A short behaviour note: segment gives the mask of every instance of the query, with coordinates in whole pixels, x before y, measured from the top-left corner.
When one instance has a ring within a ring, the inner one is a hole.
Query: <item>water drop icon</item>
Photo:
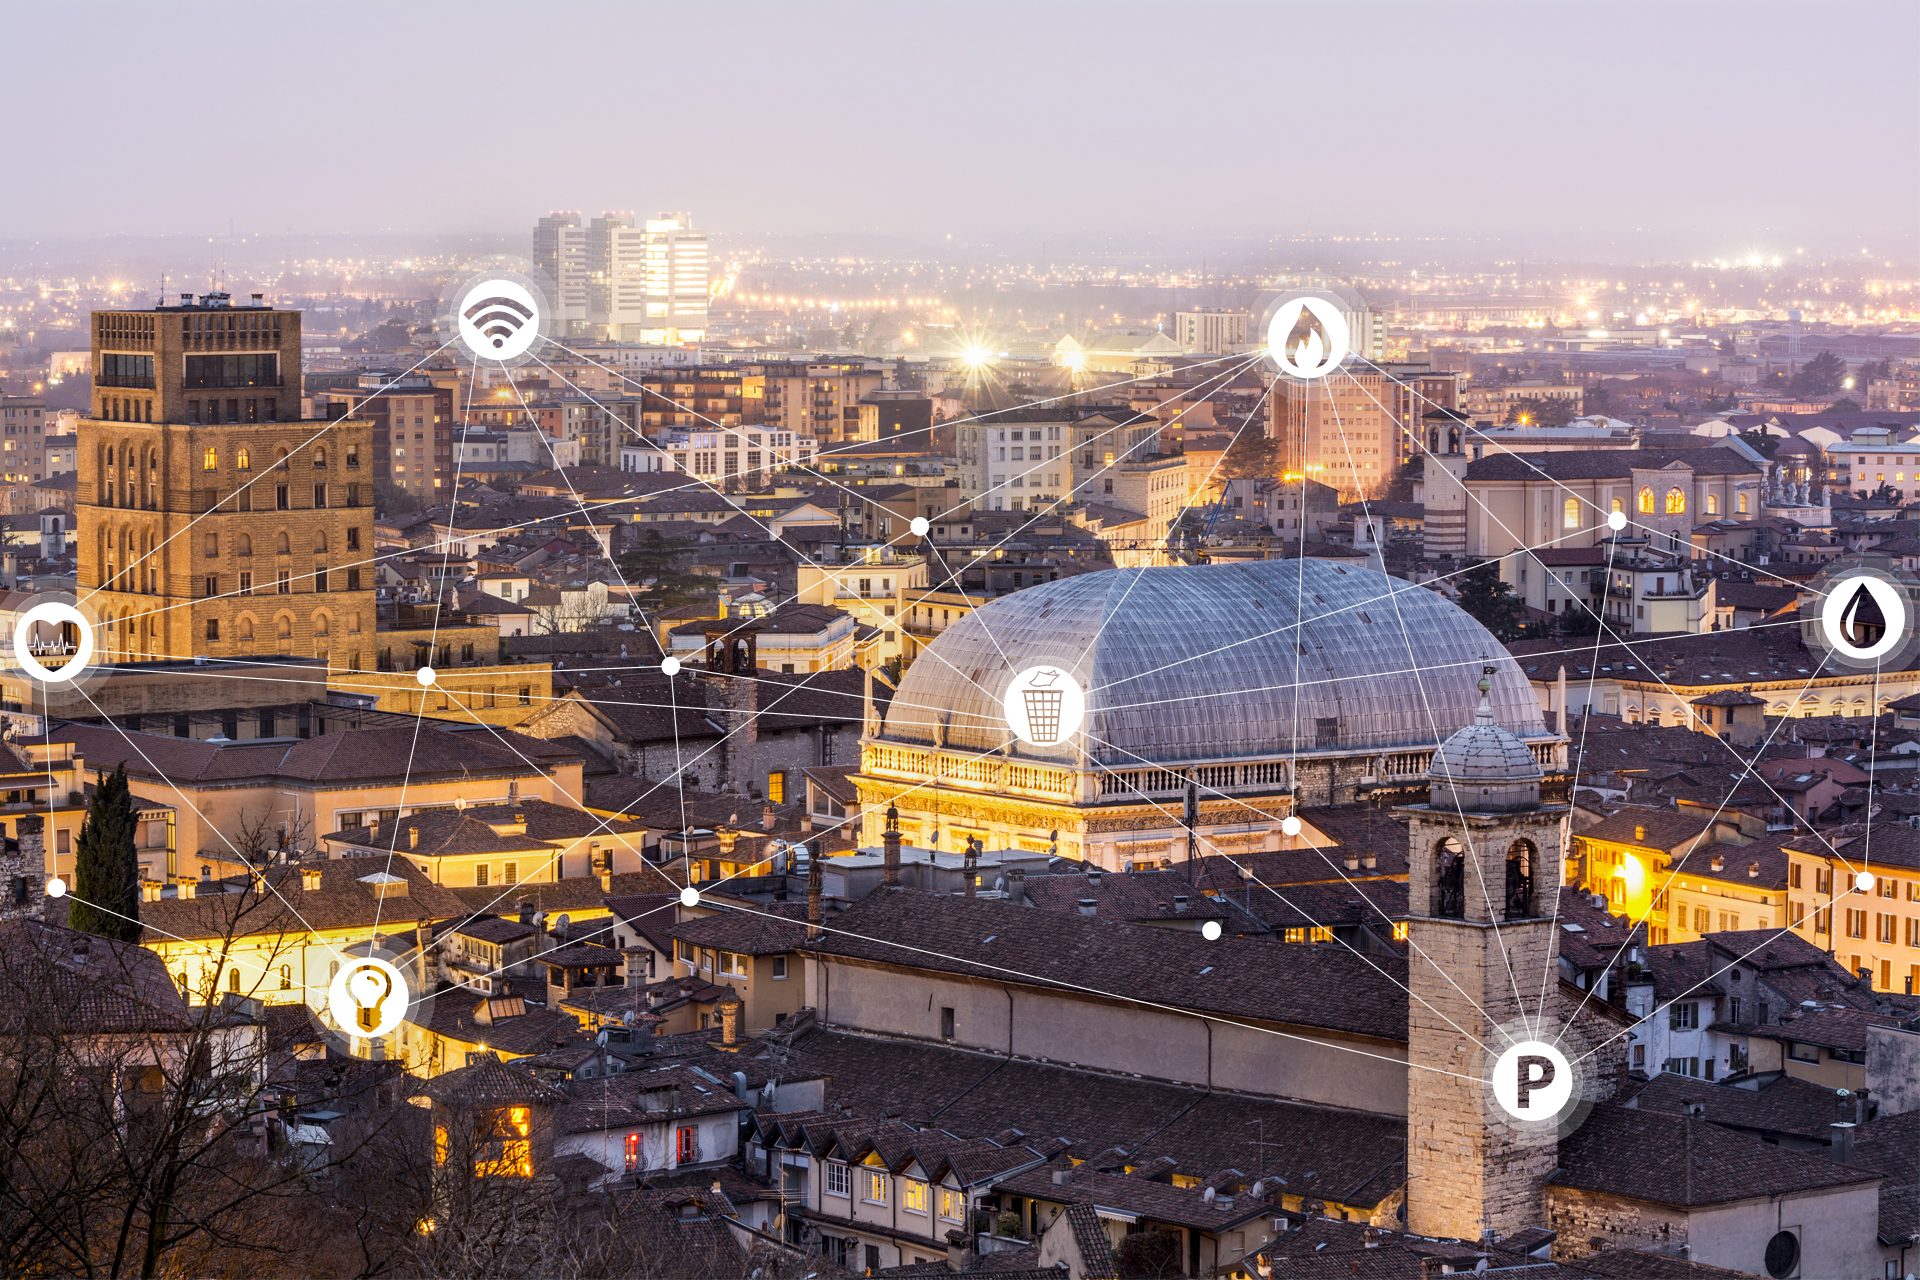
[[[1861,650],[1872,649],[1886,632],[1886,619],[1875,593],[1866,582],[1859,582],[1843,609],[1840,621],[1840,633],[1848,645]]]

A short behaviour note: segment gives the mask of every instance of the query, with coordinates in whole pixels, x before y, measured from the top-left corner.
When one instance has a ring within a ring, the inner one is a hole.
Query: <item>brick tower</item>
[[[371,428],[365,420],[303,420],[299,313],[254,303],[235,307],[224,293],[145,310],[96,312],[91,320],[94,381],[90,416],[79,424],[76,495],[79,593],[96,615],[101,656],[124,660],[261,655],[325,656],[333,666],[364,667],[374,648]]]
[[[1544,1185],[1556,1162],[1556,1145],[1522,1133],[1479,1081],[1490,1074],[1488,1047],[1498,1054],[1523,1019],[1535,1019],[1543,986],[1551,1002],[1557,943],[1551,919],[1560,878],[1568,808],[1541,803],[1542,768],[1524,742],[1495,723],[1485,677],[1476,721],[1440,746],[1430,770],[1430,803],[1403,810],[1410,819],[1408,1230],[1417,1234],[1477,1241],[1545,1223]],[[1549,1039],[1559,1024],[1549,1017],[1543,1032]]]

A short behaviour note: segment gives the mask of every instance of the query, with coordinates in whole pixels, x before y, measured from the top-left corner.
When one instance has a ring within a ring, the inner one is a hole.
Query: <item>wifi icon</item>
[[[539,335],[539,303],[526,287],[511,279],[488,279],[480,282],[469,289],[461,299],[457,328],[462,341],[475,358],[511,359],[525,353]]]

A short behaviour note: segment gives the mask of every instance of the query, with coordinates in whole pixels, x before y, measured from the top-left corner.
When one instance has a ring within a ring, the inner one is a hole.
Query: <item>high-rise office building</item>
[[[1283,375],[1275,379],[1269,398],[1269,433],[1278,443],[1284,472],[1302,474],[1336,488],[1344,501],[1382,497],[1400,467],[1420,452],[1423,441],[1421,422],[1428,411],[1458,407],[1458,374],[1412,364],[1377,365],[1351,358],[1341,370],[1330,376],[1305,382]]]
[[[587,230],[581,225],[578,213],[555,212],[542,217],[534,226],[531,256],[536,267],[552,285],[555,295],[550,299],[552,332],[571,336],[583,330],[588,318]]]
[[[705,232],[695,230],[690,213],[662,213],[644,224],[645,326],[641,341],[672,343],[699,341],[704,335],[708,318],[709,284],[708,244]]]
[[[1246,311],[1230,309],[1201,309],[1176,313],[1173,336],[1183,352],[1190,354],[1227,354],[1244,350],[1250,342],[1253,320]]]
[[[93,315],[91,416],[80,423],[77,478],[78,588],[99,617],[99,644],[108,656],[139,659],[276,654],[328,657],[333,666],[361,666],[372,647],[376,613],[372,570],[363,567],[372,546],[371,426],[364,420],[301,420],[301,315],[262,304],[235,306],[223,292],[145,310],[97,312]]]
[[[577,214],[551,213],[535,224],[532,253],[536,266],[555,283],[555,320],[562,332],[629,342],[677,344],[701,341],[707,325],[709,277],[707,238],[686,213],[664,213],[637,226],[629,213],[606,212],[582,227]]]

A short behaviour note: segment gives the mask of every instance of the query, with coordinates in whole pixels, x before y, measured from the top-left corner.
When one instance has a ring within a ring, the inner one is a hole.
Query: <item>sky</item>
[[[1392,234],[1712,257],[1792,248],[1920,259],[1920,5],[1900,0],[1824,4],[1679,0],[1373,3],[1369,0],[816,0],[812,3],[310,0],[7,5],[0,23],[16,112],[0,239],[183,234],[520,233],[547,209],[687,209],[714,231],[944,242],[1225,242],[1252,237]]]

